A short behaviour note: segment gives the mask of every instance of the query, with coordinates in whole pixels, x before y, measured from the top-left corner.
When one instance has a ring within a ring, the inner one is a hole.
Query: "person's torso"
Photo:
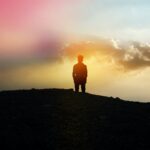
[[[86,67],[87,66],[82,63],[80,65],[79,63],[75,65],[74,68],[75,70],[74,71],[77,77],[86,77],[87,72]]]

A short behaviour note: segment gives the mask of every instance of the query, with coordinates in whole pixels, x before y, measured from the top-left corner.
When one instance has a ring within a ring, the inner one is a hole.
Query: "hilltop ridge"
[[[149,140],[150,128],[150,103],[131,102],[122,100],[118,98],[109,97],[94,95],[88,93],[84,94],[80,93],[74,93],[72,89],[32,89],[30,90],[26,90],[4,91],[0,92],[0,111],[1,115],[0,120],[1,122],[0,127],[2,140],[1,141],[7,148],[36,149],[42,149],[75,150],[92,150],[99,149],[103,150],[114,149],[127,149],[146,150],[150,148]]]

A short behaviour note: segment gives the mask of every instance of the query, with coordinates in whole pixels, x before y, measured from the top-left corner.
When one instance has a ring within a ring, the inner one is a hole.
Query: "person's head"
[[[82,63],[83,62],[83,58],[85,58],[81,55],[78,55],[78,63]]]

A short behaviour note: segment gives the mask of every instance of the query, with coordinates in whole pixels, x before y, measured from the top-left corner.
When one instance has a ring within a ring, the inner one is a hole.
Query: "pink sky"
[[[77,2],[78,1],[68,0],[0,0],[0,19],[1,27],[10,27],[8,28],[14,27],[18,28],[18,27],[38,25],[33,23],[39,23],[41,26],[43,23],[43,26],[50,21],[52,24],[52,21],[57,21],[61,19],[65,19],[66,16],[65,16],[67,12],[69,7],[72,9]]]
[[[0,20],[2,25],[9,27],[13,26],[14,28],[14,26],[18,27],[18,25],[22,24],[20,23],[25,23],[29,18],[31,14],[32,17],[32,13],[36,10],[40,8],[38,7],[42,4],[40,0],[35,0],[37,1],[33,0],[0,0],[0,18],[1,18]]]
[[[51,34],[57,34],[62,32],[60,31],[64,31],[70,29],[66,26],[71,26],[75,23],[73,23],[74,17],[76,10],[74,12],[73,10],[77,5],[75,4],[81,4],[80,2],[84,0],[77,1],[71,0],[0,0],[0,33],[1,31],[0,40],[1,44],[0,45],[0,57],[2,58],[6,57],[11,58],[11,56],[15,57],[23,57],[27,55],[35,55],[35,49],[33,48],[33,44],[36,48],[35,43],[39,41],[39,46],[47,37],[46,41],[50,38]],[[38,48],[37,53],[39,53],[39,49]]]

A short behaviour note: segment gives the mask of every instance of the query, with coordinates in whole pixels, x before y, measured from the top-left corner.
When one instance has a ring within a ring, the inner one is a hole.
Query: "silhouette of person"
[[[79,92],[79,86],[81,85],[82,92],[85,93],[86,88],[85,84],[86,86],[87,76],[87,67],[84,63],[83,65],[83,57],[82,55],[78,55],[78,63],[73,66],[73,72],[72,74],[74,82],[75,88],[75,92]]]

